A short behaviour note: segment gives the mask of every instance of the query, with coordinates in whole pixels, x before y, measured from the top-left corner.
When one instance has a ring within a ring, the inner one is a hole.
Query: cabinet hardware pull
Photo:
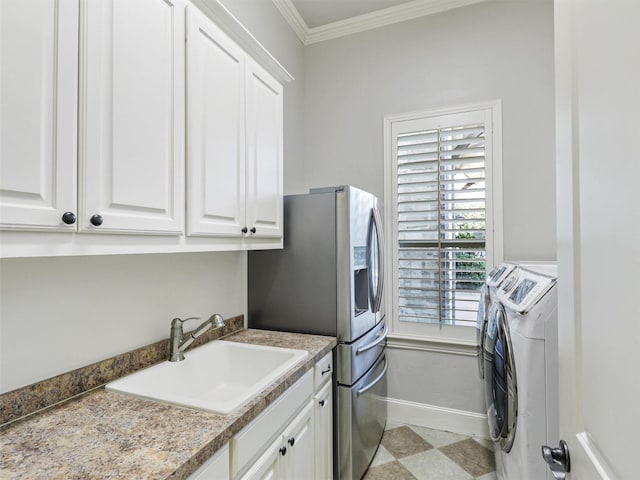
[[[331,372],[331,366],[329,365],[326,370],[322,370],[321,373],[321,375],[323,375],[327,373]]]
[[[289,438],[288,441],[289,445],[293,447],[295,443],[295,438],[293,437]]]
[[[279,450],[280,454],[283,456],[287,455],[286,454],[287,448],[285,447],[281,447]]]
[[[251,234],[255,234],[256,232],[256,228],[255,226],[250,229]]]
[[[97,213],[90,218],[90,223],[95,226],[99,226],[103,224],[103,217]]]
[[[324,399],[319,401],[319,405],[322,407],[324,407],[325,403],[325,400]]]
[[[76,221],[76,215],[72,212],[65,212],[62,216],[62,220],[65,224],[70,225],[74,224]]]
[[[249,231],[248,230],[246,226],[242,228],[241,232],[244,234],[245,234]]]

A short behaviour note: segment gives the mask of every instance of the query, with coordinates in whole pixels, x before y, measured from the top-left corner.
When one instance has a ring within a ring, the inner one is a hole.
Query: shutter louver
[[[397,138],[397,200],[399,321],[411,322],[442,323],[457,325],[475,325],[481,287],[485,277],[486,200],[485,181],[485,126],[481,124],[399,134]]]

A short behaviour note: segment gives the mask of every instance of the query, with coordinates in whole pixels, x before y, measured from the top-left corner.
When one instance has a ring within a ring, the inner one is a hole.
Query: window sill
[[[387,347],[391,349],[413,350],[447,354],[463,355],[464,356],[477,357],[477,344],[475,340],[471,340],[454,338],[416,336],[406,335],[394,333],[390,333],[387,338]]]

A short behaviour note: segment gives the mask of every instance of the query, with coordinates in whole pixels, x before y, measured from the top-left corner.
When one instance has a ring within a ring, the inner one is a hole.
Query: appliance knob
[[[70,225],[74,224],[76,221],[76,215],[72,212],[65,212],[62,216],[62,220],[65,224]]]
[[[285,447],[281,447],[279,450],[280,454],[283,456],[287,455],[286,454],[287,448]]]
[[[255,234],[256,232],[256,228],[255,226],[250,229],[251,234]]]
[[[241,231],[243,234],[247,234],[248,230],[246,226],[242,228]]]
[[[90,218],[90,223],[95,226],[99,226],[103,224],[103,217],[97,213]]]

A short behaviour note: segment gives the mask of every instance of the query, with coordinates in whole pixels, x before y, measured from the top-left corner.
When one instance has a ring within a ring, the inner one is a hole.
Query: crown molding
[[[305,45],[316,43],[356,33],[445,11],[482,2],[487,0],[413,0],[406,3],[331,23],[317,27],[309,28],[306,23],[290,0],[272,0],[291,27]]]
[[[306,39],[310,29],[295,7],[290,0],[272,0],[272,1],[281,13],[284,18],[304,44],[306,44]]]

